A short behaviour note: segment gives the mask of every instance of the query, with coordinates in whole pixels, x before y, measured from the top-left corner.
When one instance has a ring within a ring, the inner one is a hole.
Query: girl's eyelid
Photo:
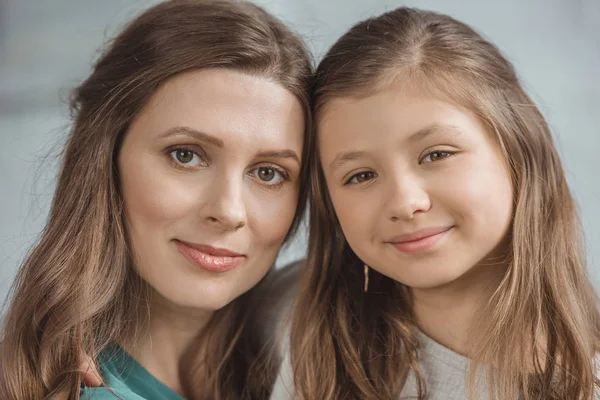
[[[346,173],[341,176],[341,181],[345,183],[357,175],[364,173],[372,172],[375,173],[372,171],[367,169],[359,168],[355,168],[350,171]]]
[[[432,152],[437,151],[453,152],[457,152],[458,151],[457,147],[451,145],[441,144],[436,144],[438,145],[433,145],[426,148],[421,152],[421,155],[425,155]]]
[[[350,174],[348,178],[344,179],[343,184],[344,186],[349,185],[358,185],[367,183],[373,181],[373,179],[377,178],[377,173],[373,171],[365,170],[367,171],[361,171],[351,174]],[[371,178],[366,181],[353,183],[351,181],[361,174],[371,174],[372,176]]]
[[[447,146],[441,146],[443,147],[435,146],[437,147],[432,147],[423,151],[420,155],[418,159],[419,164],[423,163],[424,158],[425,158],[433,153],[448,153],[448,157],[444,157],[443,159],[451,157],[455,155],[459,152],[459,150],[453,147]]]

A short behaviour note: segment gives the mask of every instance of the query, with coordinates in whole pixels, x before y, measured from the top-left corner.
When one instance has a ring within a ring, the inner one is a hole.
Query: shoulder
[[[120,377],[122,371],[116,369],[123,368],[126,364],[126,353],[120,351],[120,347],[109,345],[101,351],[98,358],[99,366],[104,382],[104,386],[98,387],[83,387],[80,391],[80,400],[145,400],[144,398],[132,391]]]
[[[87,387],[81,389],[80,394],[80,399],[83,400],[146,400],[141,397],[130,391],[126,390],[113,389],[109,390],[108,388],[103,387],[95,388],[91,388]]]
[[[270,400],[290,400],[297,399],[293,381],[293,372],[291,364],[289,346],[289,328],[288,323],[290,319],[295,300],[297,297],[305,261],[301,260],[288,265],[275,271],[266,283],[268,294],[277,301],[266,306],[265,311],[266,315],[270,322],[266,328],[274,335],[279,335],[279,339],[278,345],[282,360],[278,374],[273,389]]]
[[[119,394],[112,394],[108,389],[104,388],[93,388],[85,387],[80,390],[80,400],[114,400],[123,397]]]
[[[300,275],[305,263],[305,260],[299,260],[278,268],[274,268],[265,278],[261,284],[262,293],[274,297],[285,297],[285,294],[289,292],[290,289],[295,289],[298,287]]]
[[[283,358],[273,389],[270,400],[292,400],[297,398],[295,391],[293,373],[290,357],[289,348],[288,346],[284,346],[283,353]]]
[[[594,359],[594,371],[596,378],[595,397],[593,397],[597,400],[600,400],[600,353],[597,353]]]
[[[304,265],[304,259],[273,270],[264,279],[257,288],[256,298],[257,302],[256,312],[258,313],[257,318],[264,324],[262,330],[268,334],[274,332],[282,332],[285,328],[286,324],[290,317],[294,302],[297,296],[300,280],[301,272]]]

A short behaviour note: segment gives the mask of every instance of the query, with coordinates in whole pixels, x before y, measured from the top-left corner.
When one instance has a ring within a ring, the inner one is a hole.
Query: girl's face
[[[141,277],[163,298],[181,307],[208,310],[219,309],[251,288],[264,276],[272,264],[292,223],[298,200],[300,164],[303,144],[304,116],[302,106],[295,96],[279,85],[263,78],[225,70],[208,69],[178,75],[160,87],[126,134],[119,156],[118,164],[129,232],[134,253],[135,268]]]
[[[365,98],[335,98],[325,107],[319,127],[320,156],[332,202],[348,243],[362,261],[379,272],[410,287],[424,289],[438,287],[457,280],[476,265],[493,261],[503,250],[500,245],[507,234],[511,221],[513,194],[509,172],[500,150],[475,114],[450,103],[428,96],[425,92],[396,85]]]

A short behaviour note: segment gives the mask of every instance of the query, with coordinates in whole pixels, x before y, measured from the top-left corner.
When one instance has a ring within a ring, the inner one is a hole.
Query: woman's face
[[[298,201],[300,164],[305,124],[302,106],[295,96],[278,84],[264,78],[227,70],[207,69],[177,75],[161,86],[132,124],[124,139],[118,162],[129,236],[133,247],[135,268],[139,274],[159,295],[178,306],[208,310],[221,308],[254,286],[269,270],[292,223]]]

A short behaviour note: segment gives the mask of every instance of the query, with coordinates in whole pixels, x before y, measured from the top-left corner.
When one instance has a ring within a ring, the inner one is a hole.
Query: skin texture
[[[130,238],[134,252],[134,268],[150,286],[152,294],[149,330],[134,347],[127,349],[143,366],[170,387],[179,390],[177,363],[183,351],[212,314],[257,284],[271,267],[293,220],[298,198],[298,179],[303,142],[304,117],[301,105],[294,95],[277,84],[259,77],[226,70],[208,69],[177,75],[160,87],[127,132],[119,155],[118,164]],[[210,271],[197,265],[181,251],[181,242],[226,249],[240,255],[241,263],[234,268],[223,272]]]
[[[469,111],[416,88],[395,84],[368,97],[335,99],[327,105],[319,129],[320,155],[332,201],[344,233],[354,252],[371,268],[409,287],[413,296],[415,313],[423,330],[442,343],[462,352],[465,336],[461,328],[468,324],[478,303],[496,286],[505,269],[500,257],[511,220],[513,195],[509,172],[499,148],[476,115]],[[406,241],[406,236],[421,232],[425,236],[430,229],[441,234],[421,241],[395,246],[399,241]]]

